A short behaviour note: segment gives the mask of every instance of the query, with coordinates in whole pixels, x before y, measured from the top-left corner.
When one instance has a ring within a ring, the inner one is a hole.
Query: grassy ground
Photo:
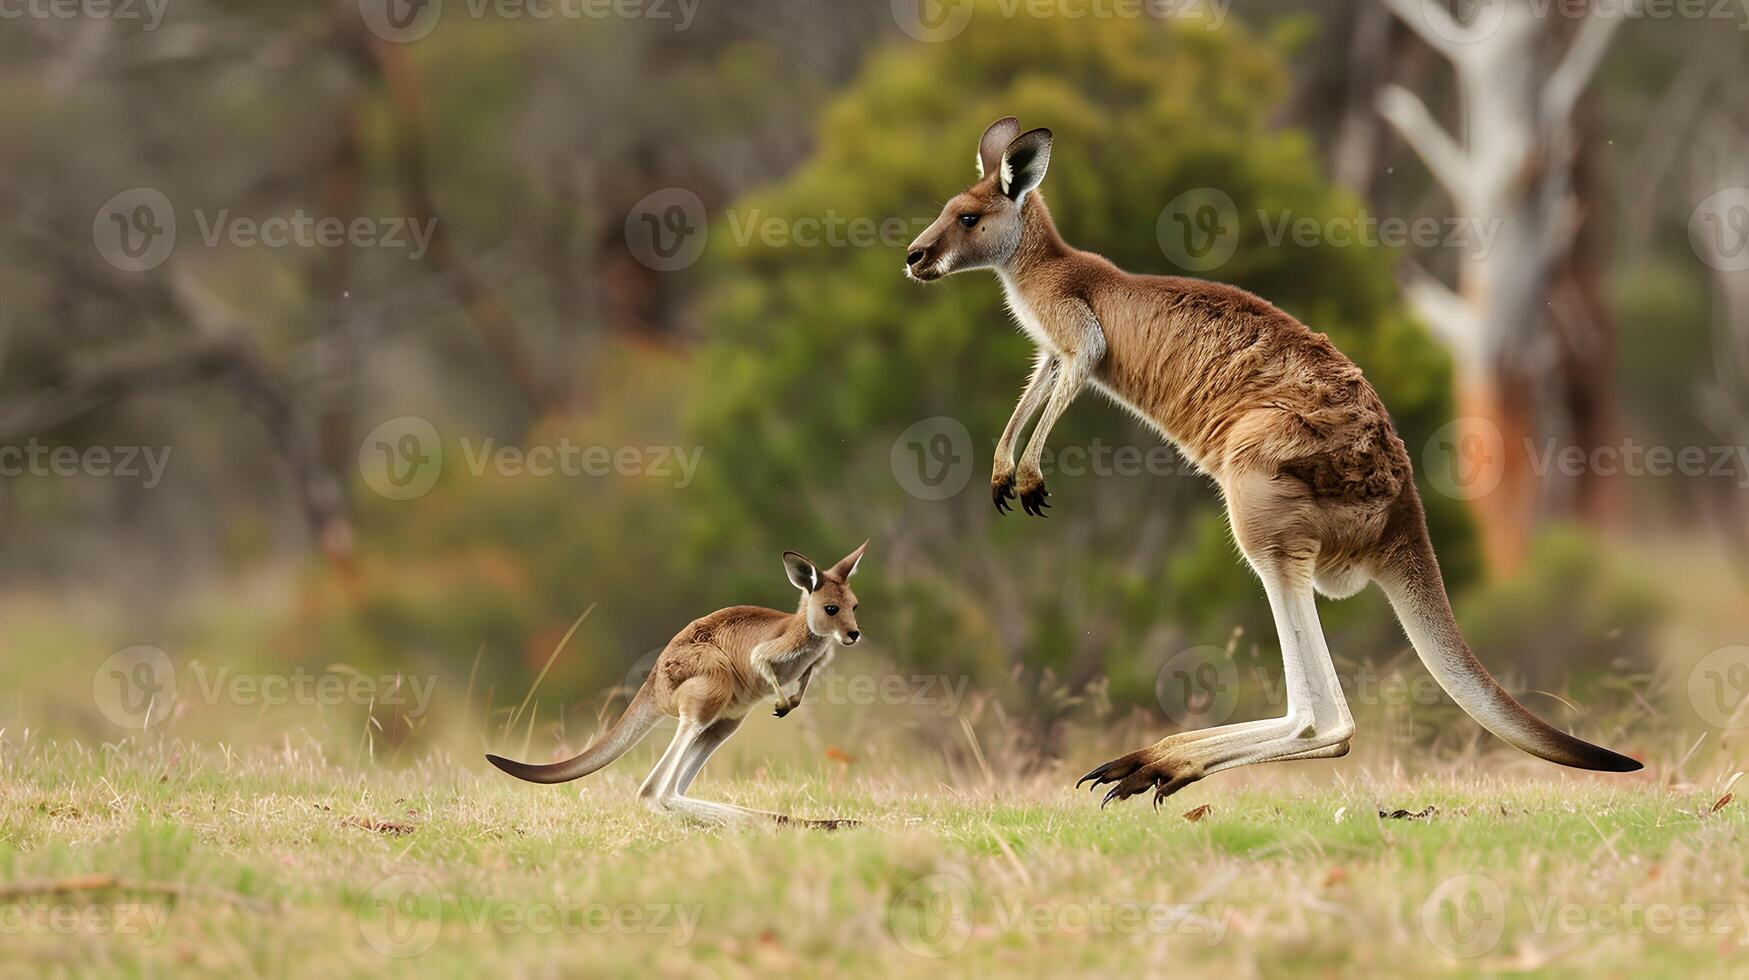
[[[0,847],[0,975],[764,976],[776,971],[889,976],[1303,976],[1394,975],[1749,976],[1749,812],[1733,774],[1746,767],[1749,725],[1702,711],[1723,692],[1743,707],[1741,678],[1727,673],[1696,689],[1705,654],[1746,635],[1745,606],[1717,571],[1690,571],[1659,645],[1667,665],[1614,704],[1523,694],[1550,719],[1647,762],[1646,771],[1617,777],[1572,773],[1498,745],[1445,699],[1390,698],[1391,685],[1351,683],[1360,733],[1349,758],[1223,772],[1150,810],[1146,798],[1106,810],[1069,786],[1081,771],[1173,729],[1157,710],[1120,718],[1091,700],[1074,711],[1046,761],[1000,704],[953,678],[923,685],[878,662],[841,657],[797,714],[754,718],[703,772],[696,795],[810,817],[859,816],[866,826],[846,832],[701,828],[645,812],[632,794],[666,740],[660,733],[602,774],[556,788],[517,783],[482,762],[486,749],[539,762],[581,747],[612,713],[531,692],[528,715],[468,676],[437,675],[430,711],[413,723],[370,699],[329,707],[203,693],[200,660],[257,680],[286,674],[287,663],[241,659],[230,651],[271,649],[255,625],[201,644],[177,643],[179,689],[168,717],[145,734],[125,735],[103,715],[102,663],[124,643],[87,635],[102,619],[77,609],[0,616]],[[904,679],[897,698],[856,687]],[[1654,567],[1703,569],[1686,558]]]
[[[867,825],[847,832],[701,829],[643,811],[631,798],[644,760],[634,758],[580,783],[548,788],[515,783],[467,757],[399,765],[330,762],[310,743],[236,753],[154,738],[94,748],[13,733],[0,736],[1,970],[27,973],[411,975],[749,975],[794,968],[862,975],[1332,975],[1429,972],[1479,976],[1537,968],[1585,976],[1749,974],[1749,810],[1733,804],[1711,812],[1723,784],[1668,786],[1655,777],[1575,777],[1537,763],[1512,778],[1476,778],[1486,765],[1415,777],[1386,764],[1263,769],[1209,779],[1153,811],[1143,801],[1101,811],[1091,797],[1069,791],[1067,769],[961,790],[902,762],[766,766],[744,752],[700,779],[697,795],[811,816],[860,814]],[[1377,811],[1431,807],[1427,816],[1380,817]],[[1211,809],[1195,823],[1182,814],[1205,804]]]

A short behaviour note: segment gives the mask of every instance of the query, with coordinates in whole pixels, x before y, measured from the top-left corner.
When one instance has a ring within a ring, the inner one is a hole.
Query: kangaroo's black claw
[[[992,499],[999,514],[1006,514],[1011,508],[1008,502],[1014,499],[1014,482],[1012,474],[1006,477],[992,482]]]

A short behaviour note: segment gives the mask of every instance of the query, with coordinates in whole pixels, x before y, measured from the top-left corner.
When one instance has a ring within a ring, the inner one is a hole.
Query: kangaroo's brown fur
[[[529,765],[488,754],[487,759],[507,773],[530,782],[555,783],[579,778],[607,766],[635,745],[664,715],[680,720],[676,736],[638,792],[649,807],[719,823],[754,817],[791,823],[788,816],[689,798],[686,791],[710,755],[737,730],[747,713],[765,698],[776,697],[775,716],[782,718],[799,705],[814,674],[828,663],[837,645],[853,645],[861,638],[855,615],[857,601],[849,583],[867,546],[867,542],[836,564],[823,570],[796,552],[785,552],[784,565],[791,582],[802,592],[799,607],[793,614],[756,606],[730,606],[693,621],[672,638],[622,716],[603,737],[572,759],[548,765]],[[854,820],[802,821],[825,829],[851,825]]]
[[[1549,727],[1502,690],[1466,647],[1450,611],[1412,477],[1410,458],[1384,406],[1359,369],[1321,335],[1269,303],[1236,287],[1191,278],[1129,274],[1099,255],[1073,248],[1059,236],[1038,186],[1048,167],[1052,137],[1047,129],[1023,133],[1012,117],[992,123],[979,144],[980,179],[947,203],[940,216],[908,249],[906,274],[925,282],[972,268],[992,268],[1004,285],[1010,310],[1040,351],[1034,373],[998,444],[991,491],[999,512],[1017,495],[1023,511],[1040,516],[1049,505],[1039,462],[1049,430],[1085,384],[1092,384],[1156,429],[1221,486],[1236,541],[1266,585],[1283,645],[1289,703],[1286,717],[1172,736],[1088,773],[1095,786],[1115,782],[1107,801],[1154,788],[1158,801],[1209,772],[1256,762],[1345,755],[1354,728],[1317,621],[1312,589],[1343,598],[1376,581],[1385,589],[1424,661],[1453,697],[1490,730],[1523,749],[1564,765],[1622,771],[1640,764]],[[1012,457],[1019,433],[1043,409],[1020,463]]]

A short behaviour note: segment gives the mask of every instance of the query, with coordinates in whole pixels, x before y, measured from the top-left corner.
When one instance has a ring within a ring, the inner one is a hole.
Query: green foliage
[[[1581,529],[1569,526],[1553,529],[1537,537],[1524,568],[1511,579],[1485,585],[1466,595],[1458,610],[1466,635],[1479,657],[1530,688],[1567,689],[1587,698],[1603,690],[1631,689],[1649,673],[1654,662],[1653,631],[1663,610],[1649,581],[1616,568],[1595,539]]]

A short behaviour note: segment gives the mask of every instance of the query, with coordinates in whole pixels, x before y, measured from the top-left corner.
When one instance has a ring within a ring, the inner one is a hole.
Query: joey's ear
[[[804,592],[811,592],[818,588],[821,578],[819,571],[813,563],[803,556],[792,551],[784,553],[783,560],[786,572],[792,584]]]
[[[864,543],[832,567],[831,573],[840,579],[847,579],[855,573],[868,545],[867,540]]]
[[[982,178],[999,169],[1004,151],[1020,132],[1020,122],[1014,117],[1010,116],[996,120],[985,131],[980,139],[977,161],[979,177]]]
[[[1050,129],[1039,128],[1018,136],[1008,145],[1002,157],[1000,183],[1002,192],[1017,202],[1022,201],[1026,193],[1038,187],[1044,178],[1049,164],[1053,138]]]

